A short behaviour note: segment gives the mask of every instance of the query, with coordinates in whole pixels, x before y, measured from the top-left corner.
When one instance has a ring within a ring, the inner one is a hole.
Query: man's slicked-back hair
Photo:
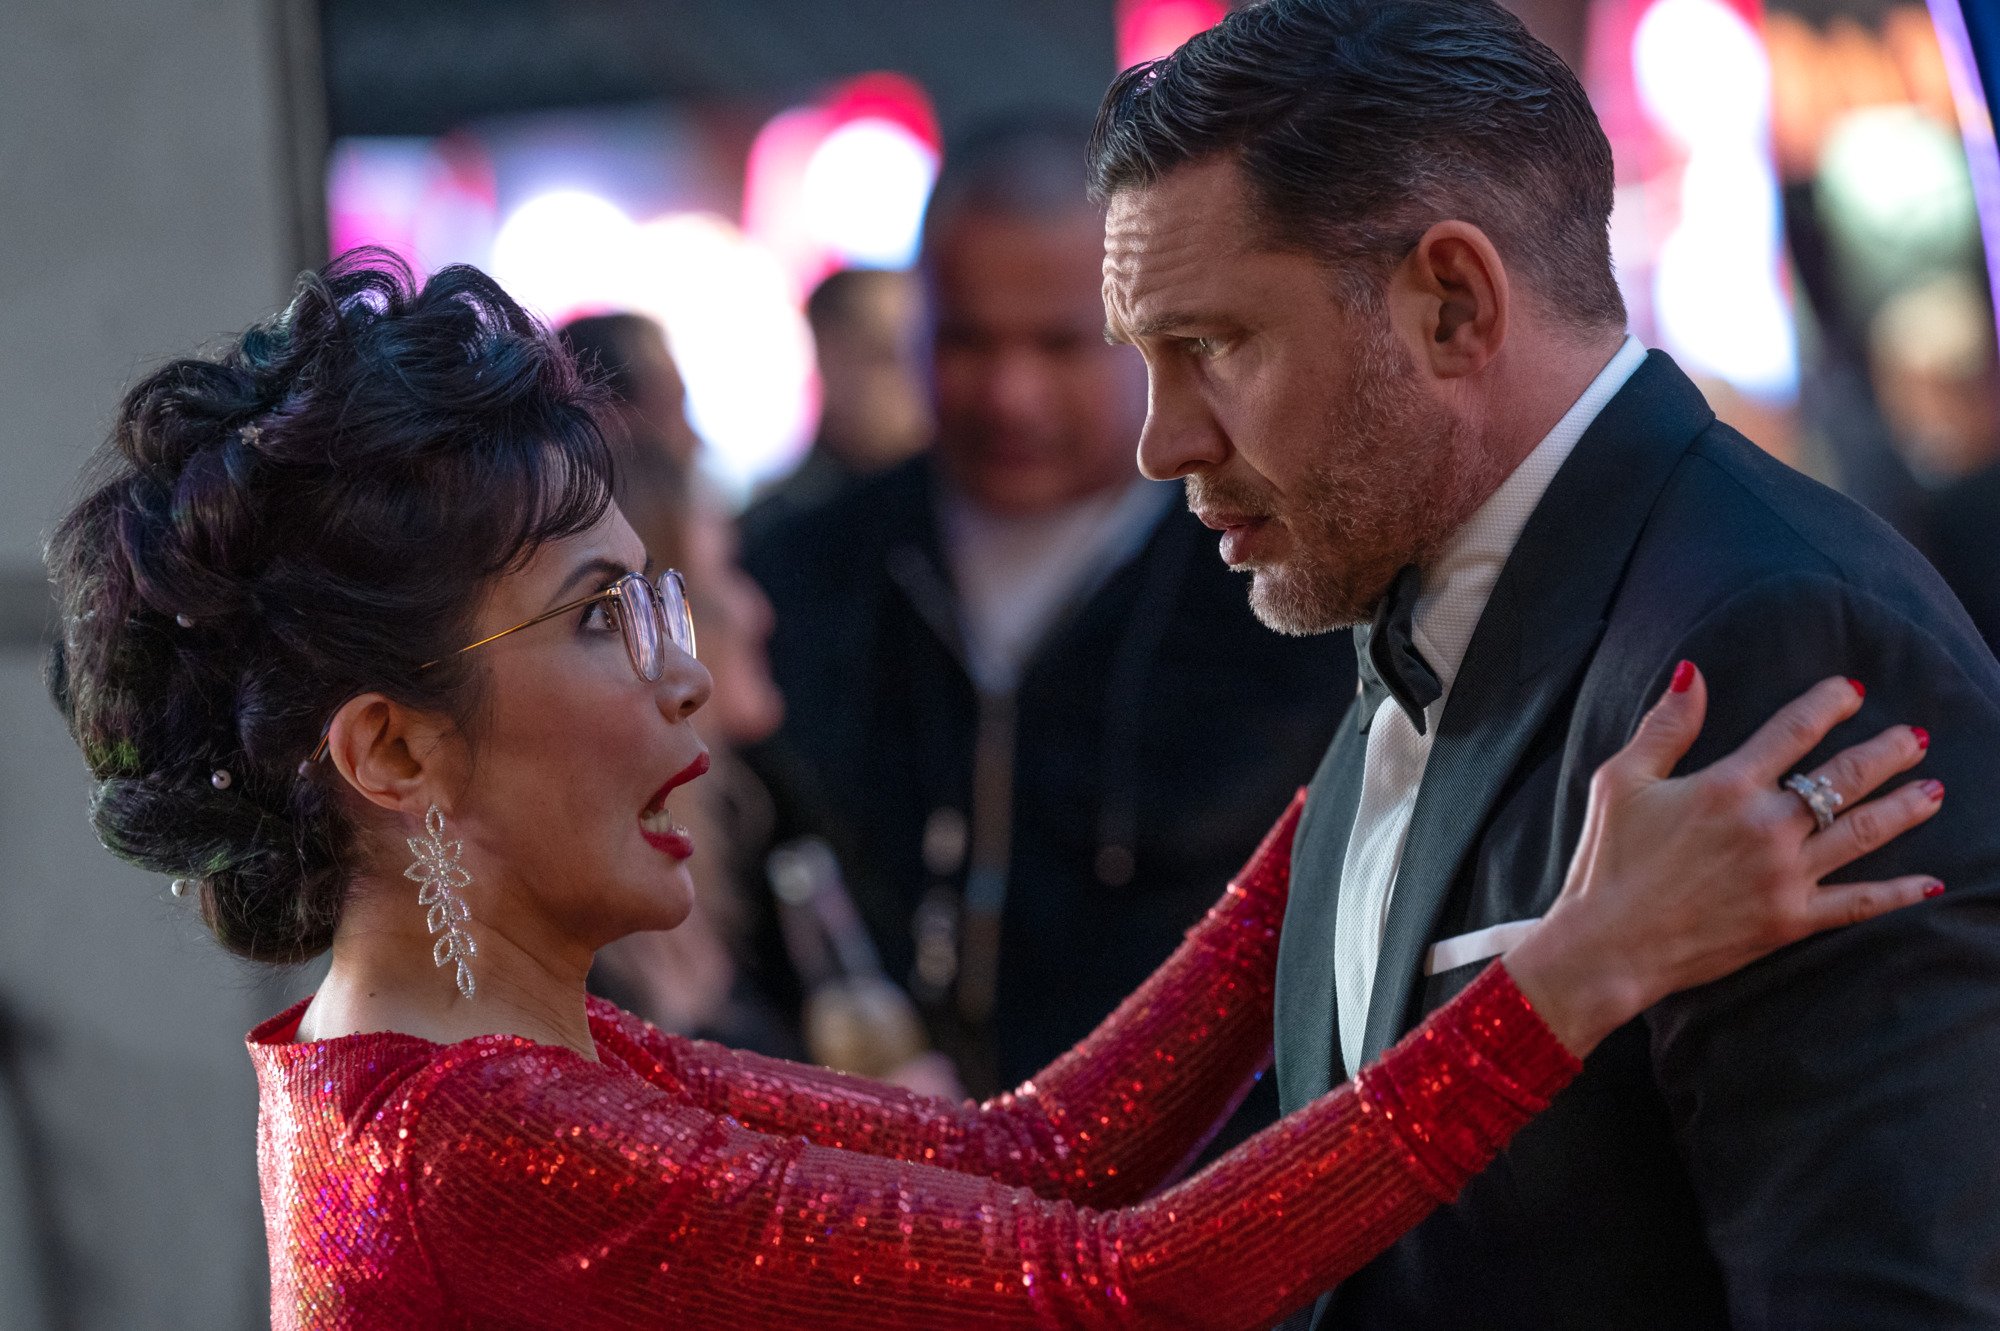
[[[1090,151],[1091,187],[1099,199],[1156,183],[1179,166],[1229,153],[1237,158],[1264,241],[1317,255],[1344,273],[1376,281],[1436,222],[1458,218],[1486,230],[1510,267],[1525,276],[1555,317],[1580,327],[1623,326],[1625,313],[1608,249],[1614,170],[1609,145],[1576,75],[1494,0],[1266,0],[1235,12],[1163,59],[1134,66],[1115,79],[1101,107]]]

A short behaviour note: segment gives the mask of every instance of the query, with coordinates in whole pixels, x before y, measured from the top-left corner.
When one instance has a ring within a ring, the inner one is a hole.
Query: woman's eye
[[[614,604],[608,599],[594,602],[586,608],[581,626],[585,631],[604,632],[617,631],[618,621]]]

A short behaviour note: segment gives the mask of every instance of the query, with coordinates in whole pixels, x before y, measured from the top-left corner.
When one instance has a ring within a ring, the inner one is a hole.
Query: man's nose
[[[1229,444],[1216,419],[1195,393],[1153,375],[1149,377],[1147,416],[1139,438],[1138,463],[1142,473],[1152,480],[1169,480],[1197,473],[1219,466],[1228,458]]]
[[[1029,349],[1009,348],[992,356],[982,377],[983,405],[993,418],[1010,424],[1037,419],[1042,412],[1048,396],[1048,376],[1038,357]]]

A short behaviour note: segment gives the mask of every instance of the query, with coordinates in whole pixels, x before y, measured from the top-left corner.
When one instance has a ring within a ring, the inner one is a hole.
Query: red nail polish
[[[1925,795],[1934,802],[1943,799],[1945,788],[1941,781],[1934,779],[1928,779],[1920,783],[1920,787]]]
[[[1684,693],[1690,688],[1695,676],[1695,667],[1690,660],[1682,660],[1677,664],[1670,683],[1670,692],[1677,694]]]
[[[1861,681],[1850,677],[1847,681],[1859,697],[1865,698],[1867,692],[1866,687]]]
[[[1911,727],[1913,735],[1920,750],[1927,750],[1930,745],[1930,735],[1927,729],[1919,726]]]
[[[1933,881],[1924,888],[1923,894],[1924,898],[1934,898],[1943,894],[1945,887],[1943,883],[1938,881]]]

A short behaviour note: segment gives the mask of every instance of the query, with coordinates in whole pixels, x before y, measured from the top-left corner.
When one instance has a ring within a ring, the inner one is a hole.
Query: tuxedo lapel
[[[1589,657],[1647,515],[1688,444],[1714,417],[1698,391],[1663,353],[1654,351],[1600,413],[1549,486],[1495,584],[1439,721],[1399,868],[1372,991],[1364,1050],[1372,1061],[1418,1018],[1413,1006],[1425,950],[1433,940],[1446,899],[1510,772],[1567,692]]]
[[[1334,929],[1342,863],[1360,795],[1366,736],[1359,726],[1359,706],[1351,706],[1309,788],[1308,797],[1293,844],[1289,897],[1280,939],[1274,994],[1274,1050],[1281,1108],[1287,1113],[1326,1092],[1335,1081],[1347,1079],[1337,1043]]]

